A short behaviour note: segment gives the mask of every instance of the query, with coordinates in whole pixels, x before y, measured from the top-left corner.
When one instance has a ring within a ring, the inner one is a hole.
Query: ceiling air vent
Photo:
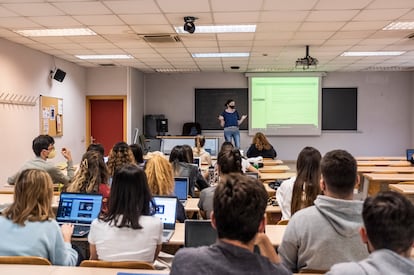
[[[150,43],[168,43],[181,42],[181,40],[179,36],[178,35],[162,34],[156,34],[152,35],[145,35],[141,37],[147,42]]]
[[[108,67],[112,67],[116,65],[112,63],[103,63],[98,65],[101,65],[99,66]]]

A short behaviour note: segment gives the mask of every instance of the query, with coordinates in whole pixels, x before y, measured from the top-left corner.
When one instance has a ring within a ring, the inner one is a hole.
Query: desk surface
[[[391,182],[410,181],[414,181],[414,174],[402,173],[389,174],[383,173],[364,173],[363,176],[369,180],[372,181],[378,181]]]
[[[1,267],[1,275],[14,275],[18,274],[39,275],[93,275],[97,274],[102,275],[115,275],[119,272],[131,273],[138,274],[169,274],[169,272],[157,270],[130,269],[101,268],[79,267],[55,266],[28,265],[3,265],[2,263]]]
[[[281,243],[284,232],[286,228],[286,225],[266,225],[265,231],[269,238],[273,246],[277,246]],[[176,226],[175,231],[170,240],[167,244],[174,245],[184,245],[184,223],[177,223]]]
[[[359,161],[358,159],[357,164],[357,166],[411,166],[411,164],[410,162],[405,160],[401,161],[395,160],[363,160]]]
[[[286,172],[291,169],[286,165],[276,165],[274,166],[265,166],[261,168],[257,169],[262,173],[282,173]]]
[[[271,172],[273,173],[261,173],[260,176],[260,180],[264,181],[269,180],[282,180],[290,178],[296,175],[296,173],[292,172],[277,173]]]
[[[406,195],[414,195],[414,184],[390,184],[389,187],[389,189],[403,194]]]
[[[414,166],[358,166],[358,168],[357,168],[359,173],[414,173]]]
[[[402,161],[406,160],[406,157],[404,156],[375,156],[377,157],[371,156],[362,156],[354,158],[358,161],[376,161],[380,160],[391,161]]]

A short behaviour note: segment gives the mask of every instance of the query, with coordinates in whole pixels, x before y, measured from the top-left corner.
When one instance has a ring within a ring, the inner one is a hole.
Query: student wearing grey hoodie
[[[358,231],[362,224],[362,202],[353,200],[353,192],[355,185],[358,181],[356,160],[351,154],[343,150],[334,150],[327,153],[321,161],[321,169],[322,175],[320,186],[324,195],[318,195],[313,205],[297,212],[292,216],[288,224],[278,251],[284,264],[295,273],[307,269],[327,271],[334,264],[349,261],[360,261],[368,256],[367,248],[360,240]]]
[[[410,257],[411,251],[414,244],[414,205],[406,198],[401,194],[389,191],[380,193],[375,197],[369,197],[365,200],[362,213],[364,225],[360,230],[360,235],[363,243],[367,245],[368,249],[371,253],[369,257],[363,261],[335,264],[327,274],[330,275],[373,275],[390,274],[395,275],[410,274],[414,274],[414,262]]]

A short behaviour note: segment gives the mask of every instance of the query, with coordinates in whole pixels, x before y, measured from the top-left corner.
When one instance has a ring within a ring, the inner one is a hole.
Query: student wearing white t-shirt
[[[161,222],[158,218],[151,215],[151,204],[153,204],[145,173],[142,169],[135,165],[130,164],[123,167],[116,172],[113,179],[108,206],[108,212],[101,215],[97,220],[93,221],[88,238],[90,245],[90,259],[110,261],[143,261],[153,263],[161,250],[162,240],[162,233],[163,227]]]

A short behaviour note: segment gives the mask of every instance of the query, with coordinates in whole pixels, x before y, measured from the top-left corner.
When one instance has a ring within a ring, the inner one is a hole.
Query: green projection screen
[[[249,134],[253,134],[259,131],[269,135],[321,135],[321,76],[254,76],[249,73]]]

